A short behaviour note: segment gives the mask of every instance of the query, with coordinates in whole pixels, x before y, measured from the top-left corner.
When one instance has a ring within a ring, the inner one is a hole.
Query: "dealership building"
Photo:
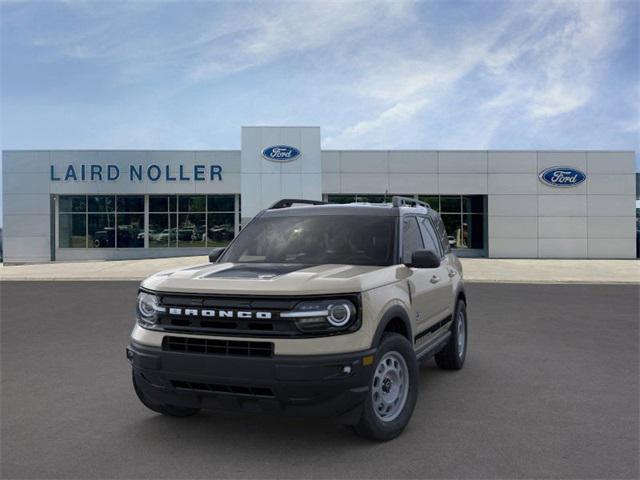
[[[205,254],[213,247],[227,244],[251,218],[281,198],[303,198],[337,203],[386,201],[396,194],[423,200],[442,215],[452,247],[461,255],[500,258],[636,258],[636,193],[635,152],[629,151],[500,151],[372,150],[322,150],[320,127],[267,127],[242,127],[240,150],[40,150],[3,152],[3,246],[5,263],[145,258]]]

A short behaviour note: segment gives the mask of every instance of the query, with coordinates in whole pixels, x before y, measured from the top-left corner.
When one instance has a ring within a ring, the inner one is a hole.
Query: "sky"
[[[323,149],[611,149],[640,150],[640,1],[446,1],[305,1],[287,2],[195,1],[36,1],[0,0],[1,50],[1,106],[0,149],[239,149],[241,125],[320,125]]]

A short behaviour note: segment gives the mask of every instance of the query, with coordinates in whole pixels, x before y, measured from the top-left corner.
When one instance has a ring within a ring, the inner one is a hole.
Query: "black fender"
[[[372,343],[372,347],[376,347],[380,342],[387,326],[392,320],[397,318],[401,320],[404,326],[407,338],[412,345],[414,344],[413,335],[409,313],[407,312],[405,308],[399,305],[393,305],[384,313],[376,329]]]
[[[459,300],[462,300],[465,304],[466,305],[467,304],[466,293],[464,287],[465,286],[460,286],[456,292],[455,297],[456,306]]]

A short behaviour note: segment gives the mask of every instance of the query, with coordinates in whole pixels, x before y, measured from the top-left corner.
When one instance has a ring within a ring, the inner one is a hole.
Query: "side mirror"
[[[220,256],[224,253],[225,249],[224,247],[217,247],[212,250],[209,254],[209,259],[210,263],[216,263]]]
[[[412,257],[411,264],[407,265],[407,266],[415,268],[436,268],[440,266],[441,262],[440,256],[431,250],[417,250],[413,252]]]

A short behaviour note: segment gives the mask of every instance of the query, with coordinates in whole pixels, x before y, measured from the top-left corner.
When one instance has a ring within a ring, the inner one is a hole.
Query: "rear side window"
[[[429,219],[425,217],[420,217],[419,222],[420,228],[425,246],[425,248],[432,251],[438,255],[442,257],[443,253],[440,240],[435,231]]]
[[[415,250],[423,249],[424,247],[423,241],[420,232],[416,217],[411,216],[403,218],[403,225],[402,250],[403,254],[402,257],[403,263],[411,263],[412,255]]]

